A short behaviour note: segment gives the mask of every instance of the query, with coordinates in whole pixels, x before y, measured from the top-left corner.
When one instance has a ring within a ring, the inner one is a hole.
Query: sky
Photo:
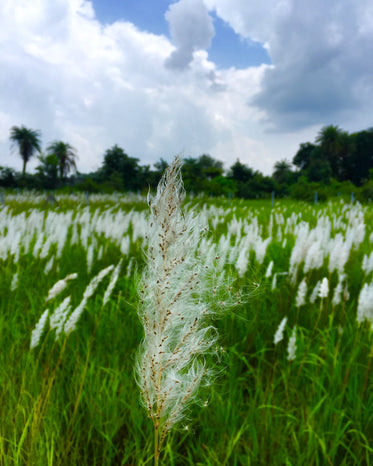
[[[60,140],[70,143],[78,152],[78,171],[85,173],[97,170],[102,164],[105,151],[116,143],[143,165],[151,165],[162,158],[170,162],[176,153],[189,158],[208,153],[229,168],[237,159],[264,174],[271,174],[275,163],[283,159],[292,160],[302,142],[314,141],[322,126],[333,124],[351,132],[373,127],[373,2],[368,0],[269,0],[262,2],[251,0],[39,0],[1,0],[0,5],[0,165],[22,170],[22,160],[9,143],[10,127],[23,125],[41,132],[43,151],[53,141]],[[32,173],[38,163],[36,157],[26,168]]]

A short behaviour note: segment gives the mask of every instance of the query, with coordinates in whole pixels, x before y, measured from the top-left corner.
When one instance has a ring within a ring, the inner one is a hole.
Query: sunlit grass
[[[244,302],[218,321],[219,343],[224,349],[218,366],[219,376],[209,391],[202,394],[203,404],[193,408],[187,420],[167,438],[161,460],[168,465],[368,465],[373,463],[373,404],[372,331],[367,321],[359,326],[356,321],[357,300],[363,283],[372,281],[372,274],[365,276],[361,269],[362,257],[373,249],[369,236],[372,232],[372,210],[369,206],[364,214],[367,231],[364,241],[352,252],[346,267],[349,298],[332,307],[331,297],[297,308],[294,300],[299,283],[306,276],[309,292],[319,279],[327,277],[332,290],[338,282],[337,271],[330,274],[326,265],[305,275],[301,268],[294,285],[288,279],[289,260],[294,242],[293,232],[282,229],[281,241],[276,239],[277,225],[262,264],[257,263],[252,253],[250,265],[243,277],[237,278],[234,263],[227,267],[237,286],[247,295]],[[134,375],[134,362],[142,331],[137,315],[137,285],[143,265],[142,241],[131,242],[129,255],[124,257],[121,274],[109,302],[101,307],[106,281],[90,299],[75,331],[56,340],[53,332],[46,330],[37,348],[29,351],[31,332],[46,307],[45,299],[51,286],[69,273],[78,273],[79,277],[51,307],[70,294],[76,306],[91,278],[106,266],[117,264],[122,255],[116,242],[98,235],[92,270],[88,273],[86,263],[87,252],[81,243],[65,247],[49,274],[44,273],[45,266],[55,249],[44,259],[36,259],[31,252],[21,254],[17,263],[10,256],[0,262],[0,465],[151,465],[153,460],[152,425],[140,403]],[[267,233],[271,212],[282,213],[286,220],[294,211],[314,228],[320,210],[328,214],[342,215],[340,204],[314,206],[276,201],[273,210],[269,201],[238,202],[212,201],[227,213],[215,227],[210,224],[210,234],[217,242],[233,218],[257,217],[264,237]],[[287,346],[293,325],[297,325],[297,351],[295,361],[287,361]],[[286,315],[288,320],[283,341],[274,346],[273,337],[280,322]],[[272,277],[266,280],[265,273],[271,259],[274,263],[273,273],[277,273],[277,286],[272,291]],[[12,203],[15,214],[30,208],[30,204]],[[65,206],[40,206],[41,210],[64,211]],[[65,207],[77,211],[87,207],[73,202]],[[14,291],[10,290],[12,278],[18,271],[18,285]],[[90,205],[91,215],[106,204]],[[105,249],[101,259],[96,259],[100,245]],[[194,198],[193,203],[202,207],[202,201]]]

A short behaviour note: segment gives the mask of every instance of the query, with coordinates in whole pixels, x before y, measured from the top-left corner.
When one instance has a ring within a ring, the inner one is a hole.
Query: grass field
[[[187,418],[168,436],[161,457],[161,465],[373,465],[373,207],[339,201],[316,205],[281,201],[248,201],[198,198],[187,202],[185,211],[193,205],[209,229],[201,245],[202,253],[220,255],[217,272],[228,277],[232,293],[240,293],[237,305],[222,313],[215,324],[220,334],[218,356],[213,360],[218,376],[212,385],[200,393],[200,403],[192,407]],[[138,284],[144,264],[148,208],[142,197],[111,196],[79,197],[57,196],[54,205],[45,202],[45,196],[15,195],[6,197],[0,216],[0,465],[151,465],[153,461],[153,426],[141,404],[134,374],[136,354],[143,332],[138,316]],[[66,334],[63,328],[51,325],[53,312],[68,298],[70,316],[84,299],[75,330]],[[108,266],[120,267],[119,276],[109,299],[103,304],[105,292],[113,277],[112,268],[89,296],[86,289],[93,278]],[[76,272],[77,278],[69,280],[65,289],[46,302],[49,291],[61,279]],[[36,345],[30,349],[32,333],[47,308],[45,327]]]

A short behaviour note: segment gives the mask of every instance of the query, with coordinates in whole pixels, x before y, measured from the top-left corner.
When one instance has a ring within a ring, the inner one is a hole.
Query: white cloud
[[[266,2],[248,2],[244,0],[204,0],[209,9],[213,9],[239,33],[244,37],[260,41],[268,50],[274,66],[268,69],[263,79],[261,92],[250,102],[267,112],[267,121],[277,130],[285,131],[317,124],[321,125],[330,123],[351,125],[357,114],[365,113],[367,125],[372,116],[372,112],[364,103],[373,99],[373,84],[371,78],[373,71],[373,63],[369,57],[373,56],[373,8],[370,0],[332,0],[328,2],[317,0],[311,3],[307,0],[270,0]]]
[[[117,142],[132,156],[139,157],[142,163],[153,163],[161,157],[169,158],[181,151],[186,155],[196,156],[208,152],[215,156],[214,152],[224,137],[224,146],[229,153],[223,157],[229,165],[237,156],[233,148],[238,142],[229,141],[240,134],[243,123],[237,115],[250,119],[250,110],[246,103],[247,96],[257,89],[261,69],[249,71],[246,76],[233,70],[221,72],[207,58],[207,53],[199,49],[207,46],[213,31],[210,27],[204,34],[202,29],[210,20],[201,2],[185,2],[180,10],[174,9],[169,21],[177,25],[175,14],[187,14],[191,6],[196,5],[196,11],[202,18],[198,26],[201,35],[187,45],[186,32],[172,34],[176,46],[193,48],[194,60],[183,73],[174,73],[164,66],[165,60],[172,54],[174,47],[167,38],[140,31],[133,24],[121,21],[104,27],[96,20],[90,3],[76,0],[56,0],[52,9],[48,0],[39,0],[31,6],[28,2],[21,2],[17,8],[9,8],[9,4],[2,4],[0,14],[1,45],[0,66],[7,71],[0,76],[1,89],[0,104],[2,119],[9,127],[0,133],[1,163],[19,168],[22,162],[14,155],[10,156],[8,138],[10,126],[23,124],[31,128],[42,130],[44,147],[53,140],[63,139],[78,149],[80,171],[96,170],[102,162],[104,151]],[[38,163],[35,159],[30,168]]]
[[[83,0],[17,0],[3,0],[0,5],[0,164],[21,168],[21,160],[9,151],[9,130],[12,125],[22,125],[42,131],[43,147],[54,140],[62,139],[76,147],[79,155],[78,169],[85,172],[97,169],[102,163],[104,151],[116,143],[122,146],[131,156],[140,158],[140,164],[153,163],[161,157],[169,159],[178,152],[195,157],[207,152],[226,163],[227,168],[239,157],[241,161],[269,174],[276,160],[293,157],[300,142],[314,139],[325,115],[336,118],[329,123],[338,124],[348,130],[348,117],[360,129],[371,125],[372,110],[362,112],[361,95],[369,97],[371,90],[371,64],[369,52],[372,46],[372,11],[363,0],[357,6],[351,1],[332,2],[336,12],[329,21],[331,8],[319,2],[317,13],[309,6],[286,0],[271,0],[265,4],[241,0],[182,0],[170,6],[167,15],[171,30],[171,39],[139,30],[135,25],[122,20],[105,26],[96,19],[91,3]],[[212,9],[244,37],[260,41],[268,46],[273,60],[273,66],[264,65],[243,70],[219,68],[208,59],[208,47],[214,33],[213,24],[207,9]],[[280,134],[266,132],[265,119],[287,128]],[[176,63],[184,66],[183,72],[175,72]],[[304,125],[302,130],[295,125],[300,122]]]
[[[180,0],[176,3],[171,4],[165,16],[169,23],[171,38],[176,47],[166,61],[166,66],[180,70],[186,69],[193,59],[194,52],[198,50],[203,50],[208,48],[214,35],[213,19],[209,16],[207,9],[202,0]]]

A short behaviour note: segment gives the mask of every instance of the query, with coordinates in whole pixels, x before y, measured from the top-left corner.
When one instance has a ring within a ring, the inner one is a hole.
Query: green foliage
[[[16,187],[17,181],[17,175],[16,171],[8,167],[1,167],[0,165],[0,186],[6,188],[11,188]]]
[[[223,173],[223,166],[221,162],[214,159],[210,155],[203,154],[198,159],[190,157],[183,160],[182,174],[185,188],[189,192],[197,193],[202,192],[212,195],[219,195],[223,191],[221,181],[216,181],[217,178],[222,177]]]
[[[71,170],[76,170],[76,162],[75,160],[77,157],[76,149],[75,149],[69,144],[62,141],[56,141],[51,144],[47,147],[47,152],[49,156],[54,156],[58,162],[58,166],[59,174],[61,180],[65,178]]]
[[[97,183],[92,177],[86,176],[74,186],[74,190],[77,190],[90,193],[98,193],[102,191],[102,186]]]
[[[310,181],[328,183],[331,178],[341,181],[349,181],[359,186],[366,182],[369,176],[369,171],[373,166],[373,129],[364,130],[356,133],[350,134],[342,130],[337,126],[330,125],[322,128],[316,138],[316,144],[308,143],[302,143],[297,153],[293,159],[293,164],[299,168],[301,175],[305,175]]]
[[[371,198],[369,185],[364,189],[360,190],[355,187],[361,187],[369,181],[369,173],[373,168],[373,128],[350,134],[335,125],[322,127],[313,143],[309,142],[301,143],[299,149],[291,161],[297,170],[293,171],[291,163],[286,160],[281,160],[275,163],[272,176],[266,176],[238,160],[224,172],[223,163],[207,154],[196,157],[184,157],[183,177],[186,190],[190,193],[211,196],[234,196],[245,199],[269,198],[274,191],[276,198],[289,196],[310,201],[314,200],[314,191],[318,191],[319,201],[341,194],[350,197],[354,191],[361,202],[368,202]],[[151,189],[155,189],[167,164],[162,157],[152,168],[148,165],[141,166],[138,158],[131,157],[117,144],[105,151],[101,168],[95,172],[88,174],[76,174],[66,177],[72,170],[76,170],[77,151],[68,143],[61,141],[55,141],[48,146],[46,155],[40,158],[41,163],[37,169],[36,175],[25,175],[26,163],[41,147],[39,132],[22,127],[12,127],[10,138],[14,146],[18,148],[24,162],[22,176],[10,168],[4,167],[0,168],[0,187],[7,187],[37,189],[53,189],[59,186],[70,191],[77,190],[92,192],[127,192],[144,193]],[[58,165],[59,181],[55,178],[55,171],[52,155],[56,156],[59,161]]]
[[[293,164],[297,167],[302,171],[307,171],[311,162],[312,154],[314,150],[317,147],[313,144],[308,142],[309,143],[301,143],[298,151],[294,157],[293,160]]]
[[[36,169],[38,177],[40,181],[40,186],[44,189],[55,189],[58,185],[58,174],[59,160],[54,154],[46,155],[45,156],[41,155],[38,157],[40,164]]]
[[[256,270],[257,290],[218,322],[221,345],[224,349],[217,367],[221,375],[205,392],[204,404],[193,409],[187,423],[171,435],[164,448],[163,465],[330,465],[353,466],[373,464],[372,332],[368,325],[356,326],[356,306],[363,277],[361,267],[362,257],[373,250],[369,239],[373,216],[372,207],[366,207],[364,211],[367,234],[361,246],[353,251],[346,270],[350,299],[333,307],[330,297],[298,309],[294,306],[294,299],[302,273],[294,285],[286,275],[277,275],[277,288],[271,289],[271,279],[264,279],[267,264],[273,259],[275,273],[285,273],[294,239],[293,229],[280,224],[282,239],[273,237],[262,265],[252,256],[251,270],[240,281],[242,289],[247,292]],[[40,345],[31,353],[29,349],[30,334],[46,305],[45,298],[51,286],[68,273],[78,272],[79,278],[68,291],[77,306],[91,276],[110,264],[117,264],[122,255],[118,247],[107,238],[92,232],[91,237],[104,252],[101,260],[96,256],[91,275],[86,270],[86,249],[80,241],[72,247],[65,247],[49,273],[43,273],[49,257],[36,259],[31,253],[21,253],[17,263],[11,255],[0,263],[0,464],[61,465],[77,466],[150,465],[152,452],[152,427],[140,402],[133,372],[135,353],[143,335],[136,311],[138,299],[136,286],[143,264],[142,248],[140,242],[131,242],[130,254],[124,257],[123,269],[110,301],[102,309],[102,298],[106,282],[88,303],[76,332],[55,342],[53,333],[46,331]],[[321,213],[339,216],[342,208],[339,202],[323,207],[286,200],[277,201],[273,209],[269,201],[245,201],[232,199],[230,209],[211,230],[217,242],[233,215],[239,220],[256,217],[260,228],[267,232],[270,218],[281,214],[287,222],[294,214],[314,226]],[[297,326],[297,358],[291,362],[287,360],[287,345],[293,325]],[[106,208],[106,201],[87,210],[71,200],[72,217],[85,213],[92,215]],[[283,316],[289,317],[284,340],[274,346],[273,336]],[[326,267],[315,271],[307,277],[309,288],[329,273]],[[13,202],[12,207],[19,213],[29,211],[31,204]],[[54,214],[69,207],[61,205],[40,207]],[[228,206],[224,200],[208,201],[218,209]],[[19,283],[15,290],[10,291],[11,282],[17,271]],[[337,278],[334,272],[329,278],[332,287],[336,286]],[[225,271],[236,278],[234,264]],[[128,276],[129,264],[132,259],[136,265]],[[127,211],[140,208],[137,204],[129,204]],[[48,304],[52,310],[58,305],[58,301]],[[195,203],[204,206],[206,199]],[[33,238],[31,251],[37,240]]]
[[[138,164],[139,160],[128,156],[121,147],[115,145],[105,152],[103,164],[100,171],[101,177],[101,181],[105,183],[106,186],[110,186],[114,190],[118,189],[120,190],[135,191],[141,188],[140,181],[140,168]]]
[[[288,185],[292,184],[295,180],[295,175],[292,169],[291,165],[287,160],[283,160],[278,162],[274,165],[274,171],[272,175],[273,179],[280,185]]]
[[[236,187],[235,194],[238,197],[246,199],[252,198],[269,197],[270,193],[274,190],[276,185],[272,178],[265,176],[258,171],[255,171],[238,160],[230,169],[228,173],[228,178],[234,181]]]
[[[22,175],[24,176],[26,172],[26,167],[27,163],[30,159],[37,152],[41,153],[41,136],[39,131],[34,130],[27,128],[24,126],[18,127],[14,125],[11,129],[10,140],[13,146],[17,148],[21,157],[23,161],[23,168]]]
[[[362,202],[372,202],[373,200],[373,180],[370,180],[360,188],[357,191],[357,199]]]

